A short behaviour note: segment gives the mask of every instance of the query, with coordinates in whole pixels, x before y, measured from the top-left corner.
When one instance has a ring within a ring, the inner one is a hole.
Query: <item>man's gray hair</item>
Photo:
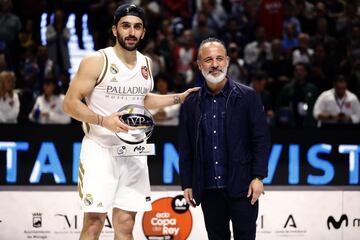
[[[225,51],[226,52],[227,52],[226,49],[225,43],[221,40],[217,38],[213,37],[211,37],[204,39],[200,44],[198,50],[198,54],[197,58],[199,59],[199,56],[200,50],[204,44],[214,42],[216,42],[220,44],[224,47]]]

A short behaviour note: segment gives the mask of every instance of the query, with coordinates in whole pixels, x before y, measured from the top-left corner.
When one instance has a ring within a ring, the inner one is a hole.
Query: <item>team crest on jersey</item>
[[[116,65],[115,64],[111,64],[110,68],[110,72],[113,74],[117,74],[119,71]]]
[[[85,205],[88,206],[92,205],[93,203],[93,198],[91,194],[86,194],[85,198],[83,200]]]
[[[147,80],[149,76],[148,68],[146,66],[142,66],[141,69],[142,76]]]

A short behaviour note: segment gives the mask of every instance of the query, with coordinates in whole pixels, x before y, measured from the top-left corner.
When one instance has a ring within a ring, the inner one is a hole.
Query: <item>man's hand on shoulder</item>
[[[185,91],[184,92],[180,94],[180,103],[183,103],[188,95],[194,92],[196,92],[200,90],[200,87],[192,87],[194,88],[190,88]]]

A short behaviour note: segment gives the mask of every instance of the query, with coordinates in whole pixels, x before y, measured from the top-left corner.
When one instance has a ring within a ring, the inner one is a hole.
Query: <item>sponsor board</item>
[[[359,137],[360,133],[359,128],[353,129],[341,128],[341,138],[339,138],[339,129],[301,129],[272,129],[272,145],[269,158],[268,177],[263,180],[266,185],[295,186],[313,185],[318,186],[360,186],[360,173],[359,160],[360,152]],[[54,125],[34,125],[30,127],[26,125],[0,125],[0,172],[0,185],[76,185],[78,181],[79,158],[83,133],[78,125],[68,125],[64,126]],[[178,127],[162,127],[156,126],[154,131],[148,142],[154,143],[156,147],[156,156],[149,156],[148,161],[150,180],[153,185],[180,185],[179,167],[178,132]],[[136,154],[151,153],[146,149],[141,147],[136,149],[120,148],[115,153],[121,155],[129,154],[135,150]],[[289,136],[297,136],[293,141],[289,142]]]
[[[360,235],[360,191],[287,191],[269,190],[260,198],[259,213],[257,221],[257,240],[277,240],[282,239],[305,240],[321,239],[332,240],[357,240]],[[17,239],[29,239],[74,240],[79,238],[83,220],[76,191],[0,191],[1,206],[0,211],[0,239],[8,240]],[[201,207],[190,208],[184,203],[181,191],[154,191],[151,195],[153,210],[148,212],[137,214],[134,230],[134,239],[141,240],[150,240],[183,239],[192,240],[207,239]],[[102,234],[101,239],[113,239],[113,227],[110,213],[106,219]]]
[[[171,239],[177,240],[188,239],[189,236],[192,229],[192,216],[187,203],[183,195],[179,195],[175,197],[168,197],[162,198],[155,200],[152,204],[152,211],[145,212],[142,219],[142,228],[147,239],[156,239],[160,240]]]

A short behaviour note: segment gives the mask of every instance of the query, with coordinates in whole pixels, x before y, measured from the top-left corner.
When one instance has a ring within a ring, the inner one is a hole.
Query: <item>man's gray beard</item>
[[[211,73],[208,73],[203,70],[201,70],[202,74],[206,80],[207,81],[208,81],[215,84],[220,82],[225,79],[227,72],[227,67],[225,67],[220,74],[221,75],[215,76],[211,75]]]

